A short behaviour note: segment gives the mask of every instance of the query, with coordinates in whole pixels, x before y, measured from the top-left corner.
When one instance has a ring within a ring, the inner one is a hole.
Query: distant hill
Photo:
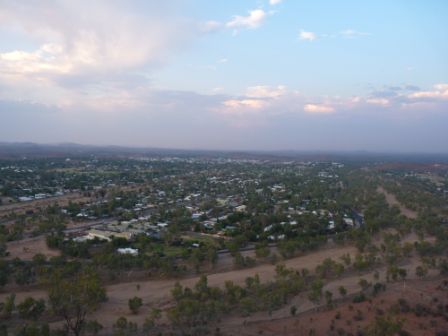
[[[448,163],[448,153],[437,154],[417,153],[378,153],[363,151],[256,151],[240,151],[196,150],[128,147],[120,146],[108,146],[84,145],[73,143],[49,144],[40,144],[28,142],[18,143],[0,142],[0,159],[38,158],[49,157],[86,157],[90,156],[116,158],[149,156],[147,157],[161,156],[219,158],[273,160],[329,161],[351,161],[356,162],[363,161],[386,162],[405,162],[428,163]]]

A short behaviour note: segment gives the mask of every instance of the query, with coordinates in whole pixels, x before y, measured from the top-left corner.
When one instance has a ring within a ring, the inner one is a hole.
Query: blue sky
[[[448,26],[445,17],[448,12],[448,2],[441,0],[348,1],[250,0],[211,1],[207,0],[127,1],[112,0],[80,1],[59,0],[49,1],[25,1],[0,0],[0,141],[69,142],[179,148],[244,149],[349,150],[448,152]]]

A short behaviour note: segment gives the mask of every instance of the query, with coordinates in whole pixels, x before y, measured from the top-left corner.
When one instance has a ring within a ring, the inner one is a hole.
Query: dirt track
[[[119,317],[123,316],[142,325],[151,308],[158,307],[163,309],[170,305],[171,297],[171,292],[176,280],[148,280],[144,281],[122,283],[107,286],[108,301],[92,316],[105,326],[111,326]],[[237,284],[243,284],[247,277],[258,274],[262,281],[272,280],[275,275],[275,265],[263,264],[252,268],[208,274],[208,281],[210,286],[222,286],[226,281],[230,280]],[[298,269],[307,268],[311,271],[326,258],[332,258],[337,261],[340,256],[348,253],[353,256],[357,251],[355,247],[348,246],[323,249],[319,251],[287,260],[282,263],[287,267]],[[340,279],[335,280],[326,285],[324,290],[331,290],[337,299],[337,290],[340,285],[345,286],[349,294],[359,291],[358,281],[361,276],[357,274],[352,274]],[[250,319],[237,317],[226,319],[226,326],[241,325],[245,320],[260,321],[289,316],[289,305],[277,311],[272,316],[268,316],[266,312],[252,315]],[[138,315],[129,314],[128,300],[137,295],[143,299],[144,305]],[[16,292],[16,302],[21,302],[25,297],[32,296],[38,298],[46,298],[46,292],[42,290]],[[306,299],[299,296],[294,298],[291,304],[295,304],[299,308],[298,312],[306,311],[313,308],[313,304]],[[415,278],[415,268],[419,263],[415,257],[406,266],[410,278]],[[191,287],[198,281],[199,276],[179,280],[181,285]],[[361,275],[368,280],[372,280],[373,273]],[[0,303],[9,294],[0,292]],[[383,281],[385,276],[385,268],[379,270]],[[412,234],[405,240],[410,241],[415,240]]]
[[[448,302],[448,297],[445,291],[438,288],[442,280],[438,275],[431,279],[425,280],[407,280],[405,288],[400,282],[387,285],[387,291],[381,293],[370,302],[354,303],[350,300],[338,303],[336,308],[332,309],[321,307],[319,311],[314,310],[293,317],[289,314],[279,318],[265,319],[261,321],[250,322],[225,329],[223,335],[236,335],[253,336],[260,335],[260,330],[264,336],[273,336],[282,335],[286,336],[309,335],[310,330],[314,330],[315,335],[337,335],[330,332],[332,324],[334,330],[342,329],[356,336],[358,330],[364,328],[373,321],[379,309],[386,312],[392,305],[396,304],[398,299],[405,299],[412,305],[418,303],[434,307],[433,297],[437,297],[440,302]],[[426,315],[418,316],[412,312],[399,314],[405,319],[404,328],[413,335],[420,336],[436,335],[437,331],[448,330],[448,321],[441,316],[430,318]],[[354,316],[361,312],[362,319],[355,319]],[[339,318],[334,318],[339,311]]]
[[[396,196],[388,192],[382,187],[381,186],[376,190],[380,193],[384,193],[387,203],[391,206],[397,206],[400,210],[401,214],[410,219],[416,219],[418,214],[417,213],[417,212],[406,207],[397,200]]]
[[[128,306],[128,299],[134,296],[138,296],[142,298],[144,303],[148,304],[152,307],[163,307],[170,303],[171,292],[176,280],[148,280],[150,281],[131,282],[107,286],[108,303],[102,305],[101,309],[93,316],[101,323],[105,325],[111,325],[119,316],[125,316],[129,319],[142,324],[149,311],[149,306],[145,305],[138,316],[130,314]],[[234,270],[222,273],[208,274],[208,281],[210,286],[222,286],[226,281],[230,280],[237,284],[243,284],[247,277],[259,274],[262,281],[272,280],[275,275],[275,265],[268,264],[264,264],[252,268],[239,270]],[[336,259],[347,253],[353,254],[357,250],[353,247],[347,246],[326,249],[303,256],[291,259],[284,262],[286,266],[298,269],[307,268],[312,270],[326,258],[330,258]],[[32,296],[38,298],[45,298],[47,293],[43,290],[35,290],[31,291],[16,292],[16,302],[21,302],[25,297]],[[191,278],[179,280],[182,285],[192,287],[198,281],[199,277],[191,277]],[[3,301],[8,294],[0,293],[0,301]],[[136,289],[139,284],[140,290]]]

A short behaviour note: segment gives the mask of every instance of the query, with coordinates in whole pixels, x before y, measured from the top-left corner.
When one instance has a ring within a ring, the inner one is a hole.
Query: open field
[[[38,237],[28,238],[16,241],[11,241],[6,244],[9,255],[4,259],[12,259],[19,258],[22,260],[31,260],[37,254],[42,254],[48,257],[57,256],[61,255],[59,250],[49,249],[47,246],[45,236],[40,236]]]

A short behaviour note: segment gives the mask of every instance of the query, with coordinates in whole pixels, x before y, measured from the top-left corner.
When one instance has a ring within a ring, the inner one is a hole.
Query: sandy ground
[[[397,206],[400,210],[401,214],[408,218],[413,219],[417,218],[417,212],[406,207],[400,203],[394,195],[388,192],[382,187],[378,187],[377,191],[384,194],[387,202],[390,206]]]
[[[349,300],[338,303],[336,307],[331,309],[322,307],[317,311],[312,311],[293,317],[289,316],[265,321],[249,322],[238,327],[230,328],[223,333],[227,335],[240,335],[249,336],[262,335],[271,336],[282,335],[286,336],[309,335],[310,330],[314,330],[316,336],[321,335],[337,335],[338,329],[342,329],[355,335],[359,329],[363,328],[372,322],[378,309],[383,310],[388,315],[389,308],[401,298],[406,299],[412,306],[419,302],[434,309],[436,304],[432,299],[436,298],[437,303],[448,304],[448,292],[439,288],[439,284],[443,281],[439,277],[429,280],[411,280],[406,282],[406,288],[400,283],[388,284],[386,292],[382,292],[370,302],[354,303]],[[438,316],[417,316],[413,312],[408,313],[400,313],[400,317],[405,318],[404,329],[415,336],[434,336],[436,332],[448,330],[448,320]],[[354,318],[359,310],[362,315],[362,321]],[[339,311],[340,319],[334,318]],[[332,322],[334,324],[333,332],[331,326]]]
[[[249,323],[259,323],[268,320],[284,319],[290,317],[290,308],[294,305],[297,309],[297,314],[300,314],[312,311],[318,307],[323,306],[324,299],[321,299],[322,303],[316,305],[307,299],[306,293],[305,293],[293,298],[289,303],[279,310],[275,311],[269,316],[267,312],[262,312],[253,314],[249,317],[242,317],[236,316],[224,320],[223,323],[232,330],[233,328]],[[336,300],[341,299],[341,297],[338,290],[340,286],[344,286],[346,288],[348,296],[358,294],[361,289],[358,283],[361,278],[365,279],[370,282],[374,283],[378,281],[386,282],[386,268],[382,267],[377,269],[380,275],[379,280],[375,280],[374,276],[374,272],[370,272],[359,274],[354,273],[354,274],[338,279],[331,281],[324,286],[323,291],[331,291],[333,294],[333,299]],[[392,288],[397,288],[402,289],[408,287],[406,283],[410,280],[418,280],[415,274],[415,267],[420,264],[415,258],[406,265],[401,266],[406,269],[408,274],[406,282],[401,282],[392,284]],[[438,272],[434,271],[428,274],[428,278],[437,276]]]
[[[41,236],[37,237],[24,239],[17,241],[12,241],[7,243],[7,251],[9,252],[9,256],[4,259],[10,259],[19,258],[23,260],[31,260],[35,255],[40,253],[48,257],[56,256],[60,255],[60,251],[58,250],[49,249],[47,246],[45,236]]]
[[[111,325],[119,316],[124,316],[135,322],[142,323],[152,307],[159,307],[163,308],[170,304],[171,296],[171,290],[176,282],[176,280],[151,280],[145,281],[123,283],[107,286],[108,303],[102,305],[101,309],[94,314],[93,318],[96,318],[101,323],[105,325]],[[272,280],[275,275],[275,265],[264,264],[248,269],[234,270],[222,273],[208,274],[208,281],[210,286],[222,286],[228,279],[237,284],[243,284],[247,277],[259,274],[262,281]],[[284,262],[286,266],[298,269],[307,268],[312,270],[325,259],[330,257],[336,259],[347,253],[355,254],[356,248],[349,246],[341,247],[326,249],[303,256],[291,259]],[[134,296],[140,296],[145,304],[140,314],[136,316],[130,314],[128,306],[128,300]],[[45,298],[46,294],[44,290],[32,290],[28,291],[16,291],[16,302],[21,302],[25,297],[32,296],[38,298]],[[199,279],[198,275],[187,279],[182,279],[178,282],[184,286],[192,287]],[[0,301],[2,301],[10,293],[0,293]]]
[[[13,213],[23,213],[27,211],[36,209],[42,207],[46,207],[53,204],[57,203],[62,206],[66,205],[70,202],[88,202],[91,198],[85,197],[78,193],[73,193],[61,196],[53,197],[40,200],[35,200],[27,202],[22,202],[10,204],[0,206],[0,216],[4,216]]]
[[[92,317],[105,326],[111,326],[119,317],[124,316],[130,320],[141,325],[151,309],[155,307],[166,308],[171,305],[171,292],[176,280],[147,280],[115,284],[107,286],[108,302],[103,305]],[[222,286],[226,281],[230,280],[237,284],[243,284],[247,277],[258,274],[262,281],[272,280],[275,275],[275,265],[267,264],[262,264],[252,268],[208,274],[208,281],[210,286]],[[326,258],[337,260],[343,255],[348,253],[353,256],[357,251],[355,247],[349,246],[337,246],[335,247],[322,249],[316,252],[290,259],[282,262],[286,267],[297,269],[307,268],[311,271]],[[300,314],[316,307],[301,294],[293,299],[290,304],[268,316],[267,312],[255,314],[248,318],[244,318],[237,316],[226,318],[223,324],[230,327],[243,325],[247,322],[254,322],[289,317],[289,310],[291,305],[296,305]],[[343,278],[331,281],[323,289],[332,291],[335,299],[338,299],[338,287],[344,285],[350,295],[360,290],[358,282],[361,277],[373,282],[373,273],[361,274],[351,272]],[[16,292],[16,302],[21,302],[25,297],[32,296],[38,298],[46,298],[46,291],[36,289]],[[138,315],[131,315],[128,306],[128,300],[136,295],[142,298],[144,305]],[[418,258],[413,258],[404,266],[408,271],[408,277],[411,279],[415,278],[415,268],[419,263]],[[198,281],[199,277],[195,276],[178,280],[181,285],[191,287]],[[380,279],[385,280],[385,268],[380,268]],[[1,302],[9,293],[2,292],[0,296]],[[232,258],[226,258],[222,261],[228,264]],[[411,235],[406,240],[411,241],[415,238]],[[226,269],[223,265],[220,269]]]

